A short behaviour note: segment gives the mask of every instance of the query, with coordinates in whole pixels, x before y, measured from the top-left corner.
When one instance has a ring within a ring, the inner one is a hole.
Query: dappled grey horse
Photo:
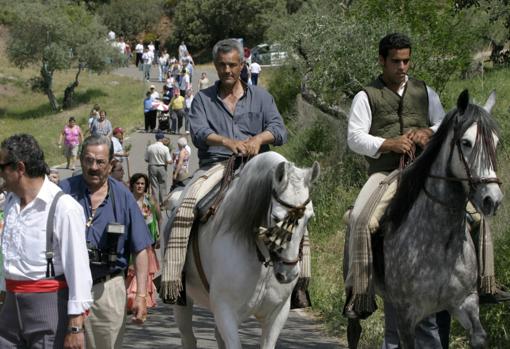
[[[497,129],[490,112],[495,103],[495,92],[490,95],[484,107],[471,104],[467,90],[460,94],[456,108],[447,114],[440,127],[424,151],[413,164],[404,171],[395,196],[383,217],[384,251],[384,275],[381,275],[381,268],[376,267],[378,290],[386,300],[392,303],[396,310],[400,341],[403,349],[415,348],[415,327],[425,317],[443,310],[447,310],[470,332],[472,348],[483,348],[486,344],[486,334],[480,322],[477,288],[478,273],[476,251],[471,237],[466,227],[466,204],[469,199],[482,215],[494,215],[503,197],[496,174],[496,147],[498,142]],[[351,325],[357,320],[349,320]]]
[[[204,224],[199,225],[197,250],[189,247],[185,264],[187,305],[174,307],[175,318],[181,334],[183,348],[196,348],[196,340],[192,328],[192,305],[197,304],[207,308],[213,312],[217,330],[216,337],[219,348],[240,349],[239,324],[253,314],[262,325],[261,348],[274,348],[279,334],[287,318],[290,306],[290,296],[298,277],[301,243],[309,218],[314,214],[310,197],[311,186],[319,174],[318,162],[311,169],[301,169],[286,161],[285,157],[273,152],[268,152],[256,156],[246,164],[232,183],[216,213]]]

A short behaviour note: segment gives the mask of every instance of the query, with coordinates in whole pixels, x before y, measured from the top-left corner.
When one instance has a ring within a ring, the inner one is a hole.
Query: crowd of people
[[[93,348],[120,348],[128,310],[134,323],[143,324],[147,315],[147,307],[155,306],[156,289],[153,280],[160,267],[155,254],[161,231],[161,218],[169,188],[167,181],[169,167],[173,168],[173,186],[187,186],[174,208],[167,246],[185,247],[180,258],[170,249],[164,255],[161,268],[170,268],[162,275],[160,295],[165,302],[178,303],[183,290],[182,274],[186,253],[186,246],[194,219],[194,212],[178,209],[205,196],[221,179],[206,174],[234,154],[248,158],[287,142],[287,131],[272,96],[266,91],[256,86],[260,69],[252,64],[251,85],[243,81],[244,51],[238,40],[228,39],[218,42],[213,49],[214,64],[220,81],[211,86],[206,74],[201,75],[199,92],[194,97],[190,82],[194,65],[183,42],[179,47],[179,59],[173,62],[163,49],[157,62],[163,62],[159,77],[167,76],[162,95],[152,85],[144,100],[145,130],[155,132],[155,142],[147,147],[144,156],[148,174],[135,173],[126,180],[122,161],[130,154],[125,148],[123,127],[112,127],[105,111],[97,104],[91,109],[88,129],[84,134],[71,116],[59,136],[58,144],[64,147],[68,168],[73,170],[78,153],[82,172],[63,180],[52,174],[45,161],[44,153],[32,135],[22,134],[9,137],[0,143],[0,174],[6,194],[0,189],[1,213],[3,272],[6,289],[4,304],[0,313],[0,347],[41,347],[45,345],[70,348]],[[405,35],[395,33],[381,39],[379,56],[382,74],[354,97],[348,124],[348,145],[354,151],[367,157],[370,177],[360,193],[349,219],[350,248],[355,249],[372,229],[359,215],[375,187],[397,167],[399,155],[426,146],[445,114],[438,96],[426,83],[407,76],[411,54],[411,42]],[[371,302],[358,302],[359,298],[372,300],[372,289],[359,285],[367,259],[353,259],[346,277],[346,300],[344,315],[353,319],[362,318],[375,309]],[[439,312],[426,318],[418,325],[417,340],[432,348],[448,346],[449,313]],[[172,130],[178,134],[183,125],[198,150],[199,170],[192,177],[189,166],[192,150],[185,137],[180,137],[173,152],[169,149],[170,140],[155,123],[159,109],[163,113],[172,112]],[[392,304],[385,301],[385,348],[399,347],[399,339]],[[159,53],[157,45],[144,46],[135,48],[138,64],[144,65],[144,55],[151,50]],[[403,134],[402,119],[412,129]],[[254,118],[248,120],[241,118],[248,113]]]

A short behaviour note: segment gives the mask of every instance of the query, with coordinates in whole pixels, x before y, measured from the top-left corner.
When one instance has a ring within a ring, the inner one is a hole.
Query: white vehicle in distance
[[[268,44],[264,43],[256,46],[251,49],[251,61],[259,63],[261,65],[274,66],[278,66],[284,63],[288,56],[287,52],[283,50],[283,47],[278,43]]]

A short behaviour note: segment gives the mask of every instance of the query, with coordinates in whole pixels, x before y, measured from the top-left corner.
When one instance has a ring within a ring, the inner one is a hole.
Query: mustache
[[[88,170],[87,173],[88,175],[93,176],[100,176],[101,174],[101,172],[100,171]]]

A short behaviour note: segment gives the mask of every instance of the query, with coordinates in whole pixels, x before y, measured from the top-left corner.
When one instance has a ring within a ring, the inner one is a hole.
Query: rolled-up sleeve
[[[60,256],[66,281],[69,289],[68,308],[68,314],[81,314],[91,307],[93,301],[91,293],[92,282],[85,236],[85,218],[82,206],[69,196],[65,194],[59,202],[57,208],[58,212],[55,223],[55,235],[60,248]]]
[[[265,98],[266,99],[263,104],[264,106],[264,118],[265,124],[264,131],[269,131],[273,135],[274,139],[273,144],[277,146],[284,145],[287,141],[287,131],[282,118],[277,108],[273,97],[268,94]]]
[[[207,137],[211,134],[215,132],[210,126],[207,120],[206,110],[202,99],[202,95],[198,93],[193,100],[189,117],[190,127],[193,144],[198,148],[207,148],[207,142],[206,144]]]

